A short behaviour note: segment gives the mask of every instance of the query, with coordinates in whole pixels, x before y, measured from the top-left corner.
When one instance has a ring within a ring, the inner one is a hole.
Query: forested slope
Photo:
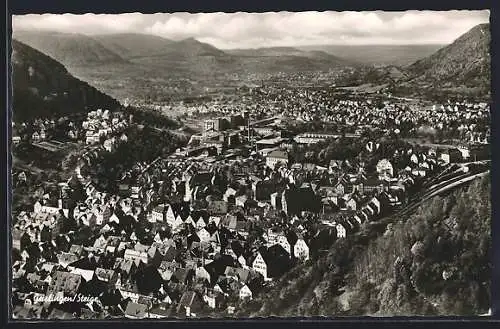
[[[62,115],[79,112],[86,112],[96,108],[105,108],[113,110],[120,105],[116,100],[71,75],[62,64],[32,48],[13,39],[12,44],[12,78],[13,100],[13,119],[17,122],[39,117],[48,117],[56,115]]]
[[[491,267],[490,260],[491,226],[490,176],[473,181],[470,186],[459,189],[444,197],[436,197],[423,203],[410,217],[397,220],[379,233],[373,228],[364,228],[361,234],[338,240],[321,256],[293,269],[278,281],[275,286],[248,303],[238,312],[238,316],[345,316],[368,315],[380,316],[403,315],[453,315],[482,314],[490,308],[490,289]]]

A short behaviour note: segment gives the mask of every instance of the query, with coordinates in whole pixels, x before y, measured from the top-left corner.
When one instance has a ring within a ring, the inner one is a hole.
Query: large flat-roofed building
[[[316,143],[332,138],[338,138],[342,137],[342,134],[324,133],[304,133],[297,135],[294,139],[297,143],[302,144],[312,144]],[[355,138],[359,137],[359,134],[346,133],[348,134],[343,135],[348,138]]]
[[[204,125],[204,132],[219,131],[220,129],[220,123],[221,119],[219,118],[215,118],[217,119],[211,119],[205,120]]]
[[[259,140],[255,143],[257,147],[259,150],[265,148],[275,147],[280,145],[283,141],[284,139],[280,137],[276,137],[276,138],[263,139]]]
[[[272,169],[274,169],[276,165],[276,164],[281,163],[285,165],[288,165],[289,159],[289,155],[287,151],[281,150],[274,150],[267,155],[266,160],[266,165]]]
[[[257,127],[253,128],[256,133],[263,136],[267,136],[272,134],[276,132],[275,127],[271,126],[267,126],[269,127]]]
[[[294,139],[297,143],[304,144],[311,144],[320,142],[330,138],[338,138],[342,136],[339,134],[330,134],[324,133],[326,134],[314,133],[304,133],[297,135]]]
[[[214,118],[212,119],[208,119],[204,121],[204,132],[207,133],[214,132],[223,131],[229,128],[230,123],[229,122],[226,118]]]
[[[229,119],[230,119],[230,122],[231,128],[235,128],[239,126],[244,126],[246,123],[246,121],[243,115],[239,114],[237,115],[231,115]]]

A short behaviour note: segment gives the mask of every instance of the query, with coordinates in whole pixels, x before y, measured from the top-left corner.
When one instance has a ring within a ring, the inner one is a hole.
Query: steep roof
[[[288,160],[288,153],[286,151],[280,150],[273,150],[275,151],[271,151],[267,156],[269,158],[275,158],[284,159]]]
[[[125,311],[125,315],[126,315],[138,318],[142,318],[146,316],[147,306],[147,305],[136,303],[132,301],[128,303]]]

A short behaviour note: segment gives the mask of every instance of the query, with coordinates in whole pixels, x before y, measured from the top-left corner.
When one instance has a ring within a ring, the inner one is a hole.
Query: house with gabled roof
[[[114,286],[118,279],[118,275],[115,271],[111,269],[107,269],[99,267],[95,269],[94,274],[97,279],[110,285],[110,286]]]
[[[104,251],[106,247],[107,243],[107,239],[102,235],[100,235],[94,242],[93,247],[98,250]]]
[[[223,196],[223,201],[228,202],[231,197],[235,197],[237,192],[234,188],[230,187],[228,187],[225,192]]]
[[[227,214],[225,217],[224,216],[220,222],[220,225],[226,228],[231,231],[237,230],[236,229],[237,221],[237,217],[233,215]]]
[[[158,272],[163,280],[166,281],[170,281],[173,275],[175,269],[174,267],[170,267],[163,264],[165,262],[162,262],[160,266],[158,268]]]
[[[142,319],[147,317],[148,315],[147,311],[148,309],[147,305],[141,304],[131,301],[127,304],[127,306],[124,313],[125,317],[131,319]]]
[[[337,232],[337,238],[345,238],[346,236],[347,231],[345,225],[346,224],[338,223],[337,223],[335,227]]]
[[[279,234],[276,240],[277,244],[281,245],[286,252],[290,255],[292,255],[292,249],[290,244],[287,238],[284,234]]]
[[[196,314],[201,310],[202,306],[202,301],[200,297],[193,291],[186,291],[182,296],[179,302],[177,309],[177,313],[184,315],[187,317],[196,317]]]
[[[263,256],[264,255],[260,252],[259,251],[257,255],[255,258],[252,263],[252,268],[259,273],[263,275],[264,279],[268,279],[267,274],[268,276],[268,269],[267,271],[268,263]]]
[[[347,209],[350,210],[356,211],[357,210],[362,199],[362,197],[358,194],[360,193],[351,193],[346,200],[345,204]]]
[[[387,159],[383,159],[379,161],[376,166],[377,173],[379,174],[379,177],[387,177],[385,176],[393,177],[394,173],[394,171],[392,163]]]
[[[171,298],[167,295],[165,299],[170,300],[170,304],[169,302],[162,302],[157,305],[152,307],[149,311],[148,314],[148,318],[158,319],[165,318],[169,318],[173,316],[174,314],[173,310],[170,306],[171,302]]]
[[[204,216],[200,216],[195,223],[194,222],[196,228],[199,229],[205,228],[207,225],[203,217]]]
[[[208,232],[206,228],[203,228],[197,231],[197,236],[199,237],[199,241],[202,242],[209,242],[211,237],[210,233]]]
[[[211,276],[209,272],[207,271],[205,267],[201,266],[197,267],[196,268],[195,273],[195,277],[198,279],[206,280],[209,284],[211,281]]]
[[[175,214],[171,205],[168,205],[168,208],[165,215],[167,224],[172,227],[175,227],[176,219],[177,219]]]
[[[335,187],[335,191],[337,195],[342,196],[352,191],[352,184],[345,179],[342,178],[337,181],[337,183],[333,186]]]
[[[118,217],[115,213],[116,212],[113,212],[110,217],[108,221],[108,222],[112,223],[113,222],[118,224],[120,223],[120,219]]]
[[[157,206],[152,210],[150,220],[152,222],[163,222],[166,218],[167,209],[166,209],[168,206],[162,204]]]
[[[415,164],[419,164],[419,158],[417,154],[415,153],[410,156],[410,161],[414,163]]]
[[[82,276],[78,274],[75,274],[67,272],[60,271],[56,271],[53,277],[53,280],[49,286],[47,290],[47,294],[54,295],[61,292],[66,296],[76,296],[79,290],[82,283]]]
[[[247,203],[248,197],[245,195],[241,195],[236,197],[235,198],[235,205],[241,207],[245,207],[246,201]]]
[[[70,273],[80,275],[85,282],[88,282],[92,280],[94,276],[94,270],[90,270],[78,268],[73,268],[70,272]]]
[[[369,205],[375,210],[375,214],[377,215],[381,213],[382,209],[382,205],[380,201],[377,197],[373,197],[369,202],[368,205]]]
[[[77,256],[81,256],[84,250],[83,246],[82,245],[78,245],[72,244],[69,250],[69,253],[72,253]]]
[[[136,242],[134,245],[134,250],[141,252],[147,252],[149,250],[151,246],[140,243],[141,242]]]
[[[192,227],[196,226],[196,222],[193,219],[191,215],[188,215],[184,221],[184,224],[188,224],[194,226]]]
[[[162,255],[157,247],[153,246],[151,246],[147,252],[148,256],[148,264],[150,264],[156,266],[162,261]]]
[[[260,248],[252,262],[252,268],[263,276],[265,280],[270,280],[275,277],[280,276],[287,268],[289,264],[290,259],[290,255],[285,251],[281,245],[277,244],[268,248],[265,247]]]
[[[137,250],[131,249],[126,249],[124,255],[124,260],[127,260],[137,262],[141,262],[145,264],[148,264],[149,260],[147,252],[143,251],[142,252]]]
[[[374,210],[372,206],[369,204],[367,204],[363,206],[363,210],[362,211],[367,213],[367,215],[371,218],[375,216],[376,214],[376,210]]]
[[[178,215],[177,215],[174,222],[172,224],[172,228],[175,230],[182,228],[182,227],[184,223],[184,222],[180,216]]]
[[[58,263],[60,265],[65,268],[70,264],[80,259],[80,257],[74,254],[70,253],[63,252],[57,255]]]
[[[310,256],[309,247],[303,238],[298,238],[294,246],[293,251],[294,257],[295,257],[304,261],[308,260]]]
[[[239,290],[239,299],[242,300],[251,300],[253,296],[253,294],[250,288],[245,284],[243,284]]]

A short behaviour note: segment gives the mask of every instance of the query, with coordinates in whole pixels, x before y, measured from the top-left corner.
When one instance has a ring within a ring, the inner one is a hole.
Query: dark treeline
[[[75,78],[58,62],[28,46],[13,39],[12,71],[13,99],[13,120],[19,122],[41,117],[52,117],[56,115],[63,115],[82,112],[87,112],[96,108],[103,108],[114,110],[120,106],[116,100],[109,96],[104,94],[88,84]]]

